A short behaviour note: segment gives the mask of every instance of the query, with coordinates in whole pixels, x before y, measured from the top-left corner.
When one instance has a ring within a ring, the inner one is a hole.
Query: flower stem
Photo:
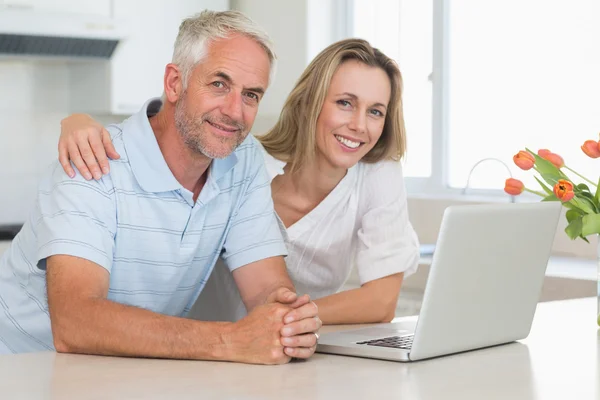
[[[526,188],[524,188],[524,191],[526,191],[537,195],[542,197],[546,197],[546,194],[541,192]]]
[[[565,165],[563,167],[568,170],[575,174],[595,187],[597,187],[596,183],[595,183],[592,181],[583,176],[572,169]]]

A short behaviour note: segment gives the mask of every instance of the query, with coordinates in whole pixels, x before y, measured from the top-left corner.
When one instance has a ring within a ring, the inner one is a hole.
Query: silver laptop
[[[540,202],[536,203],[517,203],[449,206],[444,213],[427,282],[419,317],[400,318],[397,322],[332,333],[322,333],[316,352],[409,362],[512,342],[528,336],[541,291],[561,211],[561,202]]]

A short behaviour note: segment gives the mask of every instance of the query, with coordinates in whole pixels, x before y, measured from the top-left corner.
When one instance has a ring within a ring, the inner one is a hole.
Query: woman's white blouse
[[[308,293],[313,300],[333,294],[340,290],[348,278],[353,268],[357,268],[361,284],[390,275],[403,272],[405,277],[416,271],[419,258],[419,246],[417,236],[408,218],[406,194],[400,162],[384,161],[373,164],[360,163],[349,169],[347,174],[331,193],[313,210],[287,229],[287,244],[289,253],[286,259],[288,272],[299,294]],[[225,265],[219,261],[190,313],[191,317],[202,320],[236,321],[247,314],[231,273]],[[285,163],[264,152],[267,170],[272,179],[279,174],[283,174]]]

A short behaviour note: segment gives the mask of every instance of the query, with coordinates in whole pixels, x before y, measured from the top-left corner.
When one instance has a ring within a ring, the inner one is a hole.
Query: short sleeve
[[[419,245],[417,236],[409,220],[407,206],[407,199],[402,170],[400,162],[386,161],[364,166],[368,171],[365,172],[363,192],[365,197],[363,212],[358,233],[358,246],[356,263],[361,284],[393,274],[404,272],[405,277],[415,272],[418,266],[419,256]]]
[[[266,170],[262,154],[261,154],[257,145],[252,156],[250,179],[238,209],[232,218],[232,223],[226,238],[222,258],[228,267],[232,271],[242,266],[270,257],[288,255],[284,239],[284,229],[278,219],[274,209],[270,186],[271,182]]]
[[[72,179],[67,176],[57,162],[53,167],[52,172],[40,183],[35,210],[34,230],[37,236],[37,257],[39,269],[45,269],[47,258],[54,255],[69,255],[86,259],[101,266],[110,272],[113,260],[114,242],[116,227],[116,210],[110,178],[106,176],[98,181],[86,181],[79,173]]]

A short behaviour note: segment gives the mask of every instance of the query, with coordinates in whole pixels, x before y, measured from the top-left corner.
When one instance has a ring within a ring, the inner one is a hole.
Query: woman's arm
[[[75,176],[71,161],[85,179],[89,180],[93,179],[101,179],[102,175],[109,173],[109,166],[107,155],[112,159],[116,159],[120,158],[113,145],[109,134],[103,126],[86,114],[74,114],[61,121],[61,134],[58,145],[59,155],[59,160],[64,170],[71,178]]]
[[[399,292],[403,279],[403,273],[391,275],[365,283],[360,288],[348,290],[318,299],[314,301],[318,307],[319,317],[324,324],[345,324],[368,323],[389,322],[394,318]]]
[[[315,301],[319,308],[319,316],[325,324],[388,322],[394,318],[399,293],[404,277],[408,276],[416,270],[419,258],[418,238],[408,218],[408,210],[401,166],[400,162],[383,161],[370,166],[365,171],[365,186],[361,189],[360,224],[358,228],[356,242],[353,246],[356,250],[355,264],[361,284],[360,288],[346,291],[322,298]]]

